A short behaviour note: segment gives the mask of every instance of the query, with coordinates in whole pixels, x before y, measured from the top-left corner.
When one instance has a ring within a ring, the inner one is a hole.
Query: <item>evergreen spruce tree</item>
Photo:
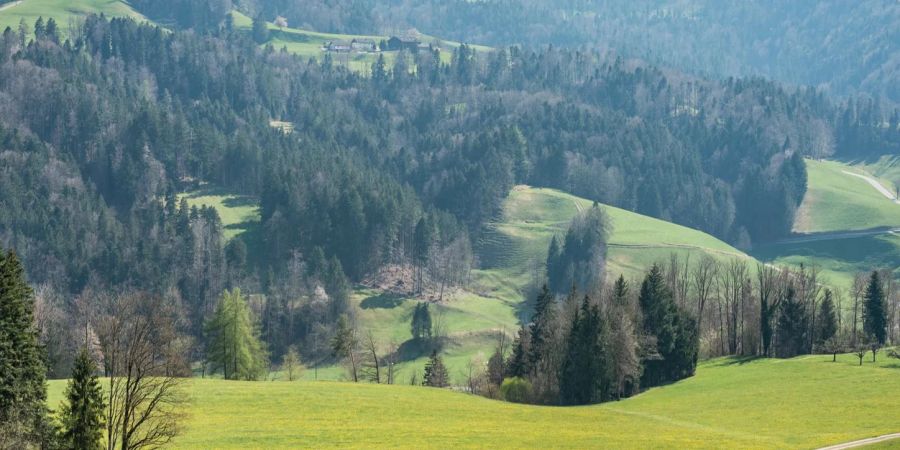
[[[505,377],[524,377],[530,372],[530,368],[528,360],[529,356],[530,336],[529,328],[523,325],[520,329],[513,344],[513,350],[507,361],[504,374]]]
[[[601,320],[598,306],[590,304],[590,299],[586,296],[583,301],[580,310],[576,313],[568,340],[566,357],[564,361],[560,376],[560,395],[562,403],[575,405],[592,403],[603,400],[604,387],[607,383],[604,364],[605,358],[601,330]]]
[[[639,302],[643,315],[643,327],[646,335],[655,337],[656,343],[656,352],[645,359],[641,385],[648,387],[656,386],[667,381],[667,357],[674,353],[676,341],[676,315],[675,306],[672,294],[667,286],[661,268],[655,263],[642,282],[639,297]]]
[[[787,358],[795,356],[802,352],[807,342],[807,315],[803,305],[796,297],[796,292],[793,286],[789,286],[785,291],[784,296],[780,302],[779,315],[777,320],[776,353],[779,357]]]
[[[547,285],[544,285],[541,292],[538,297],[535,306],[535,311],[530,328],[530,344],[527,359],[528,367],[532,373],[537,369],[542,358],[544,358],[547,350],[548,338],[554,323],[553,295],[549,290]]]
[[[873,271],[870,278],[864,297],[863,320],[863,331],[873,345],[883,346],[886,342],[887,318],[885,304],[885,297],[880,277],[878,271]]]
[[[431,355],[428,362],[426,363],[423,384],[426,386],[443,388],[449,386],[449,379],[448,372],[439,354],[434,350]]]
[[[63,406],[61,412],[61,420],[63,428],[62,441],[67,448],[82,450],[98,450],[103,448],[102,442],[105,424],[104,419],[105,407],[102,389],[96,375],[97,368],[85,346],[79,353],[75,361],[72,374],[65,393],[66,402]]]
[[[33,325],[33,292],[26,282],[23,267],[16,254],[11,251],[5,254],[0,249],[0,432],[15,442],[13,446],[44,445],[52,439],[52,431],[47,417],[45,376],[46,370],[37,332]]]
[[[816,333],[816,343],[819,348],[822,348],[826,342],[836,335],[837,331],[837,319],[831,290],[826,290],[820,307]]]

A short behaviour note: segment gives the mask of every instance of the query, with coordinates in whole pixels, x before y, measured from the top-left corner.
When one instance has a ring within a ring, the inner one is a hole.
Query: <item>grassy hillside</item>
[[[846,173],[849,172],[865,174],[858,168],[842,162],[806,160],[809,178],[807,193],[800,208],[793,228],[796,233],[807,233],[846,230],[858,230],[890,226],[900,226],[900,206],[884,196],[863,179]],[[887,183],[883,183],[887,189],[893,188]]]
[[[102,14],[115,17],[131,17],[137,20],[145,21],[147,19],[129,6],[127,2],[120,0],[19,0],[0,6],[0,32],[8,26],[17,31],[21,19],[25,19],[31,31],[34,23],[38,17],[43,17],[45,21],[51,17],[56,21],[63,32],[68,29],[70,23],[90,14]]]
[[[222,189],[207,186],[196,190],[179,194],[179,200],[184,197],[190,206],[209,206],[216,209],[222,221],[225,239],[229,240],[240,234],[254,230],[259,223],[259,208],[257,200],[246,196],[237,195]]]
[[[478,246],[478,253],[484,270],[478,272],[480,282],[495,295],[502,297],[516,291],[516,287],[525,285],[531,275],[530,267],[544,263],[548,246],[553,235],[564,235],[572,218],[581,210],[591,207],[591,202],[556,190],[518,186],[510,194],[505,204],[502,219],[491,225]],[[639,277],[652,263],[666,259],[673,253],[681,256],[690,255],[694,259],[706,254],[718,259],[739,258],[750,259],[746,254],[703,232],[610,206],[602,206],[611,220],[612,229],[610,235],[607,273],[612,276]]]
[[[288,27],[280,28],[268,22],[269,34],[270,38],[266,45],[270,44],[276,49],[286,48],[289,52],[305,57],[318,59],[325,56],[324,46],[330,41],[350,41],[354,39],[372,39],[377,43],[390,37],[385,35],[354,35],[317,32]],[[365,73],[369,71],[372,65],[378,58],[378,54],[368,53],[336,53],[331,55],[335,63],[345,65],[353,70]],[[450,62],[452,48],[458,47],[459,43],[448,41],[443,41],[437,38],[421,34],[420,39],[423,43],[429,43],[441,48],[441,59],[445,64]],[[249,32],[252,27],[252,19],[236,10],[233,14],[235,27]],[[384,57],[388,67],[392,66],[398,52],[394,51],[381,52]],[[474,45],[476,51],[489,51],[489,47]]]
[[[841,236],[839,232],[845,230],[863,230],[880,227],[900,227],[900,206],[883,195],[864,179],[845,173],[845,171],[872,176],[888,190],[892,191],[896,188],[891,180],[900,175],[900,157],[885,157],[875,161],[860,163],[806,160],[809,177],[807,194],[799,211],[794,226],[794,231],[798,233],[838,233],[833,238],[804,242],[784,242],[759,245],[754,248],[753,255],[762,260],[782,265],[814,265],[820,268],[828,283],[839,288],[850,288],[855,273],[876,268],[897,268],[896,274],[900,277],[900,237],[896,234],[881,234],[848,238]]]
[[[434,315],[443,322],[449,339],[445,357],[453,379],[461,383],[465,376],[465,369],[472,358],[486,360],[490,356],[497,334],[503,329],[508,335],[518,328],[520,318],[526,319],[530,314],[529,284],[535,270],[542,270],[549,242],[554,234],[564,234],[571,220],[580,210],[591,206],[591,202],[556,190],[518,186],[510,194],[504,205],[503,215],[491,225],[475,249],[482,267],[473,272],[473,282],[466,291],[456,292],[443,302],[432,305]],[[608,274],[613,277],[622,274],[629,278],[638,278],[654,262],[666,259],[673,253],[698,258],[705,253],[720,259],[751,258],[717,239],[702,232],[609,206],[603,206],[611,218],[612,228],[608,261]],[[383,345],[393,342],[399,345],[410,339],[409,325],[413,308],[419,299],[396,296],[373,290],[359,289],[354,297],[359,322],[363,329],[370,330]],[[398,379],[406,381],[415,373],[421,374],[426,355],[411,350],[401,352],[403,356],[399,369]]]
[[[900,364],[881,355],[879,363],[858,366],[852,355],[843,355],[833,364],[828,356],[809,356],[786,360],[761,360],[720,359],[701,364],[695,377],[623,401],[594,406],[565,408],[529,406],[498,402],[451,391],[420,387],[321,382],[238,382],[194,379],[187,382],[191,400],[183,434],[174,443],[177,448],[395,447],[461,447],[646,448],[650,447],[761,448],[816,447],[899,431],[900,411],[893,396],[884,393],[900,391]],[[65,381],[50,382],[50,405],[60,403]]]

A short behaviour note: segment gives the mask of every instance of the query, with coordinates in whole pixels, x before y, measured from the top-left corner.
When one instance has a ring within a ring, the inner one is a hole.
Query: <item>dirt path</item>
[[[818,450],[841,450],[859,447],[883,442],[896,439],[900,439],[900,433],[895,433],[854,441],[835,445],[822,448]]]
[[[846,170],[842,170],[843,173],[856,177],[863,179],[869,183],[870,185],[887,198],[893,201],[897,204],[900,204],[900,200],[898,200],[894,193],[891,192],[875,179],[871,177],[864,175],[852,172]]]

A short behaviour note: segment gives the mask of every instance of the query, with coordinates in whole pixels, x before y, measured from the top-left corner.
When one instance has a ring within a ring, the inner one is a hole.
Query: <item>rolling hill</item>
[[[43,17],[45,21],[52,17],[58,24],[64,34],[71,23],[91,14],[103,14],[109,17],[130,17],[142,22],[149,20],[131,7],[126,1],[118,0],[17,0],[0,6],[0,31],[8,27],[17,30],[21,20],[24,18],[30,29],[39,17]]]
[[[806,356],[788,360],[727,358],[708,361],[699,365],[696,376],[622,401],[583,407],[542,407],[500,402],[446,390],[410,386],[317,382],[244,382],[201,379],[189,379],[190,404],[182,435],[172,443],[179,448],[397,447],[410,448],[484,447],[623,448],[812,448],[896,432],[900,416],[894,397],[885,393],[900,390],[900,363],[882,356],[877,364],[867,361],[861,367],[853,355],[841,355],[834,364],[829,356]],[[49,405],[55,408],[61,402],[65,381],[50,381]]]
[[[828,283],[844,289],[851,287],[855,274],[878,268],[900,268],[900,235],[891,229],[900,228],[900,204],[889,198],[871,182],[878,182],[888,194],[897,190],[894,183],[897,173],[897,157],[885,157],[868,163],[854,163],[806,160],[808,175],[808,191],[798,212],[794,226],[795,236],[778,242],[757,245],[751,253],[759,259],[781,265],[814,265],[820,268]],[[895,274],[900,275],[900,270],[895,270]]]
[[[581,210],[591,206],[591,202],[556,190],[517,185],[511,192],[504,205],[502,215],[490,225],[475,249],[482,268],[473,271],[473,280],[468,289],[455,292],[442,302],[432,304],[433,314],[441,321],[448,337],[444,355],[452,379],[461,383],[465,378],[465,369],[472,359],[488,360],[500,331],[511,335],[530,314],[530,285],[534,271],[542,269],[550,239],[555,234],[564,235],[572,218]],[[602,206],[611,219],[612,229],[610,236],[607,275],[614,278],[623,273],[628,279],[638,279],[653,262],[667,260],[671,254],[696,258],[706,254],[720,260],[739,258],[752,261],[751,257],[703,232],[609,206]],[[410,338],[409,325],[413,308],[420,299],[395,295],[372,289],[356,289],[353,299],[357,307],[357,318],[362,328],[371,331],[383,345],[392,342],[401,346],[401,362],[398,366],[398,379],[406,381],[422,370],[427,355],[413,351],[405,352],[402,344]],[[341,375],[341,371],[329,369],[327,373]],[[313,374],[308,371],[305,377],[312,378]]]

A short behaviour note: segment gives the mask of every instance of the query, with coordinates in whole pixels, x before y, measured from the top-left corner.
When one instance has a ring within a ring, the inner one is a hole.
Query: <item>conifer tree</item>
[[[5,254],[0,249],[0,434],[6,434],[7,443],[14,442],[13,446],[27,446],[46,443],[52,433],[47,417],[45,375],[46,371],[37,332],[33,325],[33,292],[26,282],[23,267],[16,254],[11,251]]]
[[[883,287],[882,286],[880,277],[878,271],[873,271],[870,278],[864,297],[864,318],[863,329],[870,339],[882,345],[886,342],[886,317]]]
[[[830,339],[836,335],[837,331],[837,319],[831,291],[826,289],[824,297],[820,306],[819,316],[819,320],[817,324],[816,337],[816,343],[820,348]]]
[[[207,359],[214,369],[220,368],[226,379],[256,380],[264,375],[268,365],[268,355],[260,336],[259,328],[246,301],[238,288],[223,293],[212,319],[206,325],[208,340]]]
[[[885,297],[881,279],[879,275],[878,271],[873,271],[871,276],[864,296],[863,321],[863,330],[870,344],[873,354],[873,362],[878,348],[884,346],[887,338],[887,317],[885,305]]]
[[[540,360],[544,357],[547,350],[549,335],[554,324],[553,294],[549,290],[546,284],[544,285],[541,292],[538,297],[535,306],[535,311],[530,328],[530,345],[527,357],[527,362],[530,372],[534,372],[538,367]]]
[[[566,357],[564,361],[560,377],[560,394],[563,404],[587,404],[601,400],[604,393],[604,387],[609,379],[604,372],[605,358],[601,330],[601,319],[598,307],[590,304],[590,299],[586,296],[583,301],[580,310],[576,313],[568,340]]]
[[[105,423],[105,406],[102,389],[96,375],[97,367],[85,346],[79,353],[75,361],[72,373],[72,377],[69,381],[65,394],[66,402],[61,409],[61,420],[63,427],[63,442],[67,448],[82,450],[98,450],[103,448],[102,442]]]
[[[431,355],[428,362],[426,363],[423,384],[426,386],[443,388],[449,386],[449,379],[448,372],[439,354],[434,350]]]
[[[529,328],[523,325],[518,332],[513,344],[513,350],[506,364],[504,375],[507,377],[525,377],[530,371],[530,366],[528,360],[529,356],[530,338]]]

